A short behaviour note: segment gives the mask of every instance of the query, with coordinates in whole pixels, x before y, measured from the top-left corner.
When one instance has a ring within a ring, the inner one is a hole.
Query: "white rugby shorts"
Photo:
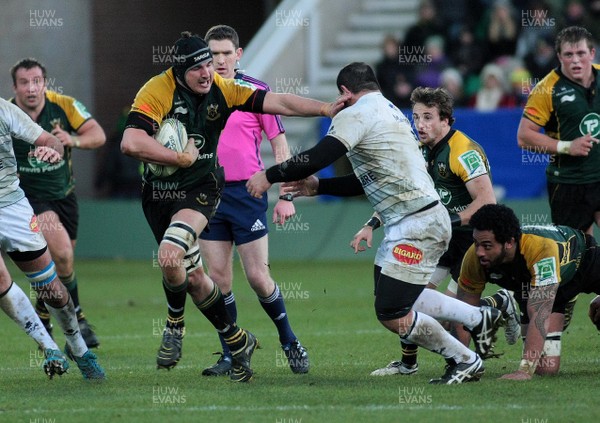
[[[6,252],[22,252],[37,251],[43,249],[47,245],[45,240],[38,220],[26,198],[22,198],[21,200],[8,206],[0,208],[0,248]]]
[[[440,202],[437,205],[427,210],[406,217],[395,223],[383,225],[385,236],[376,254],[375,264],[381,267],[382,273],[390,277],[409,283],[420,285],[426,285],[430,280],[440,258],[447,249],[451,236],[451,224],[448,212]]]

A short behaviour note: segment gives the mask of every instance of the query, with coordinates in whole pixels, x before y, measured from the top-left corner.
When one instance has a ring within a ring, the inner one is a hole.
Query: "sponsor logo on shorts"
[[[266,228],[262,222],[260,220],[261,219],[257,219],[250,229],[252,233],[253,232],[264,230],[266,229]]]
[[[411,244],[399,244],[394,247],[392,252],[394,256],[399,262],[411,265],[417,264],[421,262],[423,258],[423,254],[421,250]]]
[[[40,231],[40,227],[38,223],[37,216],[35,215],[33,215],[30,222],[30,227],[31,231],[37,233]]]

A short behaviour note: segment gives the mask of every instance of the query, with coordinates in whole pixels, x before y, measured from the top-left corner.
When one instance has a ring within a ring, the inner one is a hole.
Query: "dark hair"
[[[207,32],[204,38],[206,42],[213,40],[219,41],[224,40],[229,40],[234,44],[235,49],[239,49],[239,37],[235,29],[230,26],[226,25],[217,25],[210,28]]]
[[[25,58],[17,62],[10,70],[11,75],[14,85],[16,85],[16,73],[19,69],[24,68],[22,69],[28,70],[33,68],[38,67],[42,70],[42,74],[45,81],[46,79],[46,69],[44,65],[36,59],[32,58]]]
[[[351,93],[358,93],[364,90],[380,90],[380,87],[374,72],[372,68],[367,64],[363,62],[353,62],[341,69],[337,77],[336,84],[339,91],[341,92],[341,85],[345,86]]]
[[[413,107],[417,103],[421,103],[428,107],[434,107],[438,109],[439,115],[442,120],[447,118],[450,126],[455,122],[455,118],[453,116],[453,104],[454,100],[447,90],[443,88],[437,88],[423,87],[419,86],[412,91],[410,98]]]
[[[506,206],[501,204],[486,204],[474,213],[469,221],[469,225],[480,231],[488,230],[494,233],[496,240],[500,243],[509,242],[513,237],[516,241],[520,238],[521,232],[520,223],[513,210]]]
[[[555,44],[555,50],[559,55],[561,52],[561,48],[563,43],[567,43],[574,44],[580,42],[581,40],[585,40],[590,50],[594,47],[594,42],[593,35],[586,29],[582,27],[576,26],[570,26],[560,31],[556,37]]]

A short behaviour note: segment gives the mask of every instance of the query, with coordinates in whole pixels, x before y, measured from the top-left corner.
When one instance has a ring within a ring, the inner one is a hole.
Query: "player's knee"
[[[378,320],[383,321],[393,320],[400,319],[408,315],[411,311],[411,307],[404,307],[399,309],[397,308],[391,308],[379,307],[377,305],[375,310]]]
[[[188,273],[188,278],[190,285],[194,286],[198,284],[201,284],[206,283],[207,279],[208,281],[208,276],[205,272],[203,268],[201,266],[197,268]]]
[[[223,292],[230,292],[232,284],[233,274],[230,268],[224,267],[213,266],[208,268],[210,278],[216,283]]]
[[[52,257],[55,263],[57,270],[60,275],[67,275],[73,272],[73,263],[74,257],[72,248],[62,248],[52,252]]]
[[[275,289],[275,283],[272,279],[267,271],[255,271],[247,274],[247,279],[250,285],[257,295],[264,297],[271,295]]]
[[[200,249],[198,244],[194,243],[190,249],[186,253],[184,257],[184,265],[186,269],[186,273],[189,275],[195,272],[197,269],[202,268],[202,263],[203,265]]]
[[[401,336],[407,336],[409,333],[413,322],[410,316],[412,307],[390,308],[380,307],[376,306],[376,315],[378,320],[387,328],[397,333]],[[395,322],[391,325],[394,327],[390,326],[390,322]]]
[[[178,268],[182,266],[185,254],[185,252],[181,249],[168,244],[161,243],[158,250],[157,257],[157,262],[159,266],[163,269],[170,268]]]
[[[185,258],[189,250],[196,263],[192,263],[188,258],[188,263],[192,268],[201,263],[198,249],[197,255],[194,251],[192,247],[198,247],[195,245],[197,236],[193,228],[186,223],[181,221],[173,221],[169,226],[165,232],[159,247],[157,260],[160,267],[164,269],[167,268],[178,268],[186,265]]]

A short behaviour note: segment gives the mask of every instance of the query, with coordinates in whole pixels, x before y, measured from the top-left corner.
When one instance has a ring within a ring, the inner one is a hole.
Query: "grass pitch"
[[[366,261],[327,263],[272,262],[272,272],[286,298],[288,312],[294,330],[311,355],[311,369],[308,375],[293,375],[280,348],[275,329],[237,268],[234,286],[239,312],[239,324],[255,333],[263,347],[253,357],[254,378],[249,384],[234,384],[226,378],[208,378],[200,375],[202,369],[214,363],[220,344],[212,328],[188,298],[183,358],[172,371],[156,370],[155,358],[165,320],[165,307],[159,271],[152,263],[117,261],[78,261],[77,268],[82,304],[101,341],[97,354],[109,378],[103,383],[85,382],[74,364],[68,374],[48,381],[41,368],[42,358],[33,342],[5,316],[0,317],[0,338],[2,342],[0,361],[0,422],[58,423],[67,422],[254,422],[288,423],[333,422],[391,422],[400,421],[427,422],[596,422],[600,420],[600,410],[597,399],[600,386],[599,333],[585,316],[591,295],[581,295],[573,321],[563,339],[561,376],[518,382],[498,380],[500,375],[513,371],[519,366],[521,344],[506,346],[501,332],[496,351],[505,353],[501,358],[486,361],[486,373],[480,382],[454,386],[432,386],[427,381],[442,374],[444,362],[441,357],[421,349],[419,356],[420,372],[410,376],[370,377],[369,372],[399,357],[399,339],[383,329],[374,316],[372,290],[372,264]],[[28,294],[29,289],[20,273],[10,266],[11,274]],[[55,333],[59,345],[64,345],[64,335]]]

